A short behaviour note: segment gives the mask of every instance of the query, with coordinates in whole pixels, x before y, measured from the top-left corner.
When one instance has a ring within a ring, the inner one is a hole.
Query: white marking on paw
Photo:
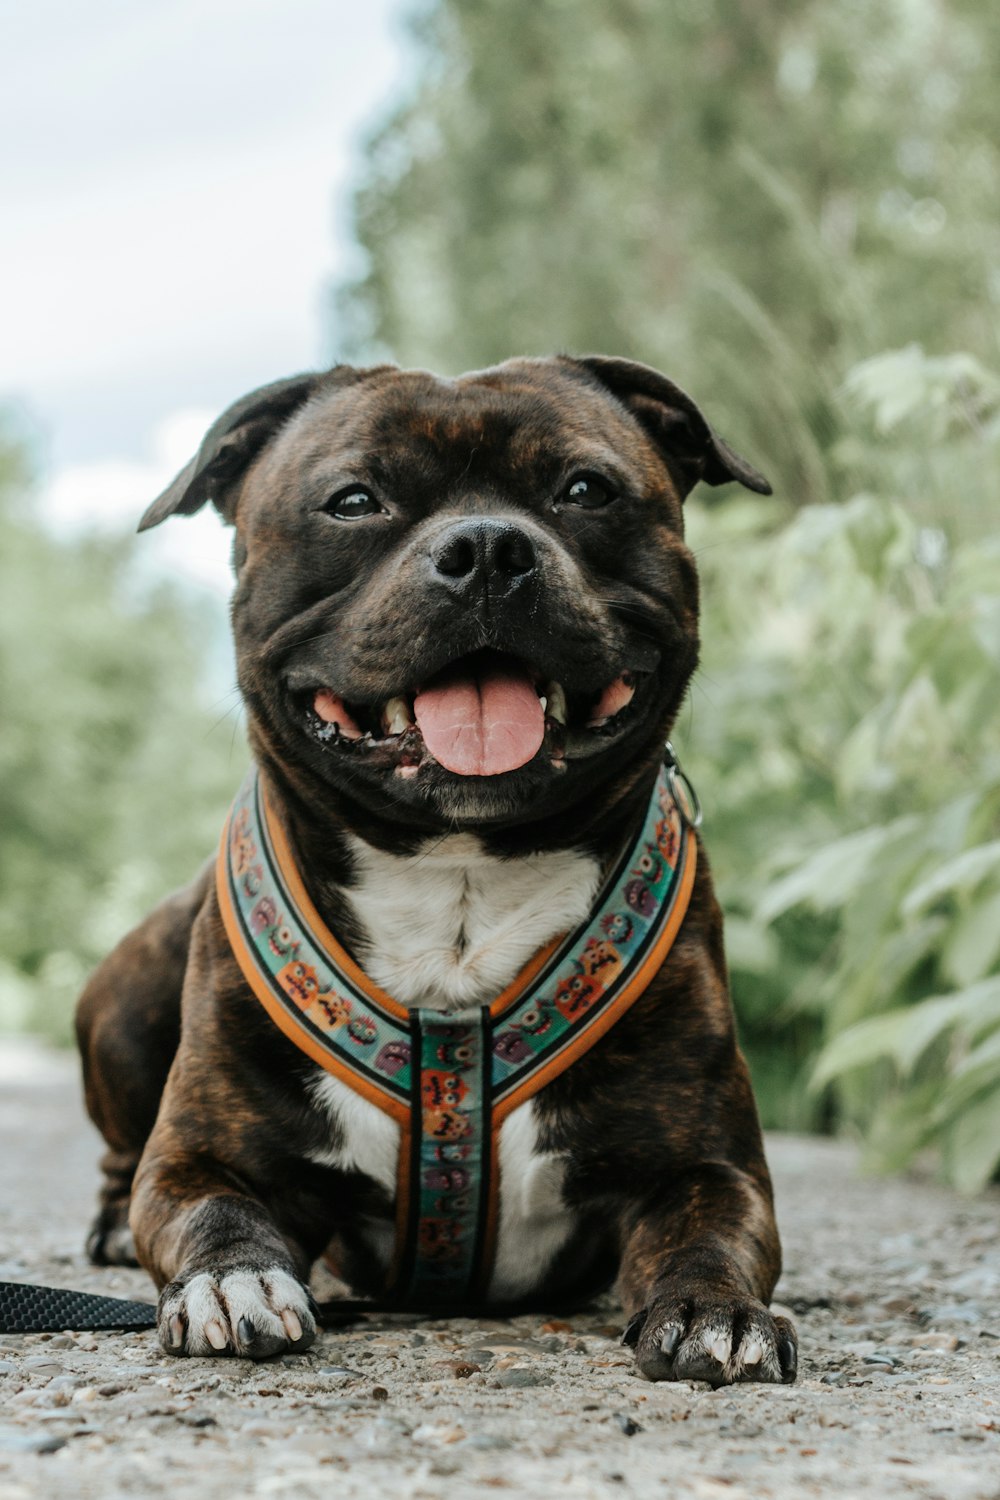
[[[183,1347],[189,1355],[206,1355],[227,1351],[246,1353],[239,1325],[244,1318],[252,1324],[255,1336],[293,1342],[316,1329],[307,1293],[297,1279],[280,1267],[260,1271],[234,1271],[218,1274],[204,1272],[196,1274],[186,1284],[162,1302],[159,1321],[161,1343],[171,1353]]]

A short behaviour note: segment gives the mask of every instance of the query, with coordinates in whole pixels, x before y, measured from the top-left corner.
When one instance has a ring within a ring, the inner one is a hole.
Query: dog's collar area
[[[695,787],[683,769],[670,741],[666,742],[663,761],[664,773],[667,779],[672,797],[683,819],[690,829],[698,829],[703,821],[703,809]]]
[[[397,1120],[400,1130],[395,1252],[387,1292],[402,1308],[441,1309],[487,1300],[499,1212],[498,1144],[500,1127],[509,1114],[595,1044],[641,995],[665,961],[688,906],[698,852],[692,829],[701,816],[696,796],[669,746],[642,823],[608,872],[584,922],[534,955],[514,981],[489,1004],[459,1013],[404,1007],[371,982],[329,929],[311,901],[280,821],[269,804],[259,771],[252,768],[234,803],[223,837],[217,867],[217,892],[227,935],[245,980],[274,1022],[310,1058]]]

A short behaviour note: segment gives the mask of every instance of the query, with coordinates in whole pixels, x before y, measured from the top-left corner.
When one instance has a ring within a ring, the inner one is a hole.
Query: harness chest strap
[[[495,1247],[499,1191],[498,1144],[500,1127],[507,1115],[589,1049],[642,993],[670,950],[689,903],[697,852],[687,785],[671,757],[658,777],[641,829],[609,871],[583,924],[536,953],[514,981],[489,1005],[456,1013],[403,1006],[372,983],[325,925],[306,891],[280,821],[273,813],[257,768],[251,768],[227,821],[217,862],[217,891],[227,935],[243,975],[275,1023],[309,1057],[398,1121],[400,1128],[396,1244],[389,1291],[400,1306],[435,1308],[466,1303],[486,1293]]]

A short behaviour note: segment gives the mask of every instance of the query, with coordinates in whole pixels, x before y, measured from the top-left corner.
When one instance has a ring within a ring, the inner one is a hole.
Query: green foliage
[[[730,952],[737,1005],[771,1119],[814,1124],[831,1113],[864,1132],[871,1159],[898,1164],[929,1144],[939,1146],[951,1178],[966,1189],[980,1185],[1000,1162],[1000,734],[995,692],[1000,673],[1000,537],[949,542],[943,532],[921,527],[896,501],[862,494],[844,504],[808,507],[788,521],[751,503],[690,512],[708,604],[703,682],[683,738],[711,815],[711,846],[724,906],[738,916]],[[915,380],[892,403],[895,371],[915,358],[908,350],[869,367],[851,372],[850,387],[891,428],[907,415],[931,423],[940,417],[939,376],[968,371],[964,360],[934,362],[919,395]],[[996,433],[984,422],[965,431],[964,471],[995,464]],[[796,1075],[772,1091],[779,1056]],[[811,1095],[802,1087],[820,1046]],[[755,937],[747,962],[744,930]]]
[[[0,454],[0,593],[0,697],[5,709],[0,741],[0,867],[0,1027],[30,1027],[60,1038],[67,1036],[74,997],[87,971],[160,896],[191,877],[215,846],[224,812],[241,773],[244,750],[234,737],[233,720],[207,709],[197,667],[207,638],[217,626],[196,606],[163,588],[136,599],[128,568],[132,542],[58,541],[33,521],[24,497],[28,488],[22,457],[9,443]]]
[[[338,296],[337,352],[457,371],[520,353],[593,350],[644,359],[676,377],[703,403],[713,423],[769,475],[781,500],[689,501],[690,531],[704,582],[704,665],[676,738],[708,809],[709,846],[724,905],[738,1017],[767,1123],[855,1127],[876,1159],[897,1162],[933,1143],[962,1187],[984,1181],[1000,1155],[1000,1014],[995,987],[1000,943],[1000,740],[995,703],[1000,647],[1000,548],[995,537],[1000,380],[994,370],[1000,282],[1000,149],[995,128],[1000,10],[980,2],[813,0],[773,7],[724,0],[423,0],[414,22],[421,63],[416,89],[371,139],[354,209],[363,270]]]
[[[372,137],[354,211],[364,270],[339,298],[339,354],[381,354],[446,371],[479,366],[513,354],[569,349],[622,353],[663,366],[709,405],[721,429],[749,446],[780,492],[799,503],[874,485],[870,447],[852,442],[839,391],[844,372],[866,357],[913,342],[991,359],[1000,289],[1000,146],[995,128],[995,81],[1000,72],[1000,10],[969,0],[941,7],[928,0],[811,0],[771,7],[724,0],[439,0],[421,5],[413,22],[422,66],[415,91]],[[927,503],[949,504],[949,488],[933,473]]]
[[[850,371],[844,385],[847,393],[872,410],[876,433],[888,434],[915,418],[925,422],[935,445],[947,441],[955,429],[969,428],[993,440],[1000,436],[1000,379],[973,357],[961,354],[929,359],[918,344],[872,356]]]

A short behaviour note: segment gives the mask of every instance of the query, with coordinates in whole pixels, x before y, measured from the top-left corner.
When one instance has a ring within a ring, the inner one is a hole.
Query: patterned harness
[[[217,864],[217,892],[229,941],[246,980],[276,1025],[310,1058],[400,1123],[395,1249],[387,1297],[398,1306],[430,1311],[485,1300],[496,1241],[499,1190],[498,1145],[501,1124],[510,1113],[591,1047],[642,993],[667,956],[688,907],[696,863],[697,800],[669,747],[641,828],[608,872],[583,924],[538,951],[512,983],[491,1004],[452,1013],[402,1006],[370,981],[323,922],[307,892],[256,767],[251,768],[227,820]]]

